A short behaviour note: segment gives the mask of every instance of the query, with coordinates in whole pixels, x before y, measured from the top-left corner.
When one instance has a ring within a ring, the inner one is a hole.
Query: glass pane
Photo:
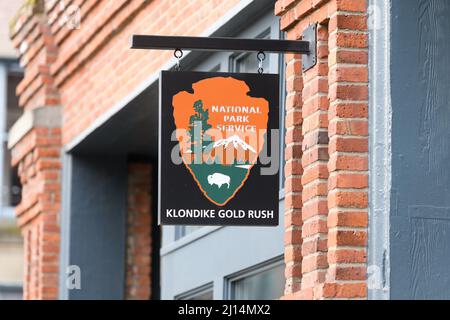
[[[213,300],[213,291],[207,291],[194,296],[192,296],[185,300]]]
[[[177,300],[213,300],[213,288],[209,286],[209,287],[201,289],[192,290],[191,292],[188,292],[179,296],[174,299]]]
[[[270,269],[265,270],[259,273],[243,278],[232,283],[232,298],[236,300],[273,300],[278,299],[283,295],[285,282],[284,273],[284,265],[280,264]]]

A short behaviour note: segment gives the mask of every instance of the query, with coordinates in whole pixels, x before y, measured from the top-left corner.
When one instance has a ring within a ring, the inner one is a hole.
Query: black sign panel
[[[279,75],[269,74],[218,73],[190,72],[173,72],[163,71],[160,78],[159,177],[159,202],[160,223],[170,225],[227,225],[278,226],[279,186]]]

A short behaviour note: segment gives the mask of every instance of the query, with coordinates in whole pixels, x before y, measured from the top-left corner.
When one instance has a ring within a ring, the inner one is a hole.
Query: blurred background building
[[[21,188],[16,170],[10,166],[11,156],[7,147],[8,131],[20,115],[20,111],[15,91],[17,85],[23,77],[22,71],[18,63],[18,57],[9,38],[9,21],[18,11],[21,1],[0,0],[0,139],[1,143],[0,152],[0,178],[2,189],[0,200],[0,300],[7,299],[21,299],[22,295],[23,269],[23,241],[15,219],[14,208],[20,201]]]

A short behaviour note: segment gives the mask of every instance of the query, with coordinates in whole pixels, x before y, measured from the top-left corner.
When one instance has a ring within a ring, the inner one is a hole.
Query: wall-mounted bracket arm
[[[257,52],[278,53],[289,53],[302,54],[305,60],[310,65],[312,61],[317,62],[316,51],[317,46],[315,42],[316,38],[313,33],[308,33],[305,37],[305,39],[300,41],[296,40],[255,39],[208,37],[171,36],[143,35],[133,35],[131,47],[133,49],[175,50],[178,49],[182,50],[211,51]]]

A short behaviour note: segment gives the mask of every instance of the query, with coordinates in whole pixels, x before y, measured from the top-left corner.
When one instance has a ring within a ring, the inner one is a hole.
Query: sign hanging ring
[[[263,51],[259,51],[257,55],[257,58],[259,62],[258,73],[261,74],[264,72],[263,65],[263,61],[265,60],[266,56],[266,55]]]
[[[174,52],[174,56],[177,60],[175,69],[178,71],[180,71],[181,70],[180,61],[183,56],[183,51],[181,49],[177,48]]]

